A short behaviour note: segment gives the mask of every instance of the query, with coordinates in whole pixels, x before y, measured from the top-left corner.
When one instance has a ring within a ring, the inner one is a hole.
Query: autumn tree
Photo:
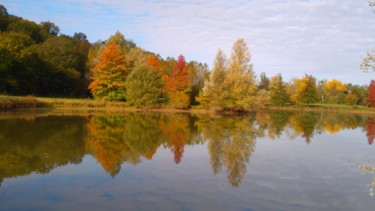
[[[359,98],[356,94],[350,93],[346,95],[345,100],[345,104],[349,105],[353,107],[357,104]]]
[[[256,90],[255,75],[253,71],[252,64],[250,63],[251,55],[249,51],[246,43],[244,39],[240,39],[235,42],[233,46],[230,60],[228,65],[228,69],[227,76],[225,79],[226,96],[227,95],[223,101],[224,108],[230,110],[238,110],[236,111],[245,110],[251,108],[254,102],[254,98]]]
[[[99,62],[91,70],[94,74],[90,83],[89,88],[92,94],[96,99],[110,100],[117,100],[124,101],[126,98],[126,79],[128,75],[128,70],[126,66],[126,60],[125,56],[121,53],[118,47],[114,44],[109,44],[102,52],[99,58]]]
[[[210,73],[209,77],[204,83],[203,92],[199,99],[199,102],[204,105],[208,107],[215,108],[222,108],[223,106],[222,104],[226,93],[225,86],[224,82],[227,75],[227,60],[224,53],[219,49],[219,50],[216,55],[213,68]]]
[[[297,90],[296,95],[296,102],[300,104],[306,104],[309,106],[314,103],[318,101],[319,98],[317,89],[316,84],[316,80],[313,76],[309,75],[305,75],[299,82],[300,84]]]
[[[286,91],[286,87],[284,82],[283,82],[281,74],[279,74],[271,78],[269,86],[270,94],[270,99],[272,104],[278,106],[282,106],[286,105],[289,101],[289,97]]]
[[[134,106],[138,108],[146,108],[159,107],[162,102],[163,98],[162,98],[164,87],[164,83],[161,73],[149,66],[143,65],[135,67],[126,80],[126,98],[129,105]]]
[[[345,95],[344,91],[346,91],[346,86],[340,81],[336,79],[332,79],[325,84],[324,88],[324,92],[325,92],[328,99],[327,100],[328,103],[333,103],[338,104],[343,103],[346,95]]]
[[[189,94],[190,90],[188,86],[189,86],[189,82],[188,67],[187,67],[185,59],[183,55],[180,55],[176,64],[172,71],[171,75],[167,75],[163,78],[165,79],[168,92],[169,96],[170,105],[174,108],[180,108],[184,109],[189,107]]]
[[[367,99],[367,103],[369,107],[375,107],[375,81],[373,80],[371,80],[368,90],[368,95],[366,101]]]

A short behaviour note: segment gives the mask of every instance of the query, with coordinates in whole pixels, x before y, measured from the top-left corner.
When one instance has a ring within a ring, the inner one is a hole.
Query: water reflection
[[[59,166],[70,164],[78,164],[86,154],[92,155],[107,173],[114,177],[121,171],[122,163],[138,164],[144,159],[151,159],[161,146],[171,151],[171,158],[177,164],[183,163],[185,149],[186,145],[205,144],[207,145],[213,175],[225,173],[230,184],[234,187],[239,187],[248,169],[250,160],[256,146],[256,139],[264,137],[276,140],[285,134],[291,141],[299,137],[308,144],[312,142],[314,135],[324,133],[335,134],[342,130],[361,128],[366,131],[369,145],[373,143],[375,135],[375,118],[361,115],[345,114],[330,114],[326,113],[271,111],[273,112],[259,112],[243,116],[192,115],[184,114],[138,113],[128,113],[117,115],[50,116],[18,118],[7,118],[0,120],[0,185],[4,178],[10,178],[29,174],[33,172],[46,173]]]
[[[246,165],[255,147],[256,131],[254,127],[254,115],[243,117],[225,117],[218,118],[202,117],[197,122],[198,127],[204,140],[208,141],[208,150],[210,157],[210,163],[214,174],[217,174],[223,166],[225,167],[228,180],[233,187],[237,187],[241,182],[246,172]]]

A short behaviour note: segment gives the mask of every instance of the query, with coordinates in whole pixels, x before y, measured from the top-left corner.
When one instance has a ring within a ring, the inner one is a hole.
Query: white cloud
[[[51,20],[58,24],[64,33],[73,33],[77,31],[85,32],[92,41],[99,39],[105,39],[119,29],[128,38],[132,39],[145,49],[159,53],[164,57],[169,56],[177,57],[181,52],[186,58],[206,62],[211,65],[217,49],[221,48],[229,55],[232,43],[239,38],[245,38],[253,55],[253,62],[258,73],[265,71],[269,76],[282,71],[284,78],[299,77],[306,73],[312,74],[327,79],[334,77],[347,82],[367,84],[373,74],[362,73],[359,69],[359,64],[363,55],[375,46],[375,40],[373,35],[375,31],[375,15],[368,6],[367,0],[287,0],[219,1],[186,0],[174,1],[163,0],[159,1],[147,0],[132,1],[114,0],[109,1],[103,0],[59,0],[52,3],[46,0],[27,2],[20,0],[5,0],[4,4],[9,10],[14,8],[17,15],[36,20]],[[31,11],[22,7],[33,7]]]

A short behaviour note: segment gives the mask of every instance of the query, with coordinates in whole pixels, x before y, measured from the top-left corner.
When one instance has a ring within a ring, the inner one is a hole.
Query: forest
[[[0,3],[0,95],[59,97],[68,98],[92,98],[99,101],[118,101],[125,102],[127,106],[138,108],[165,108],[188,109],[194,107],[205,109],[236,111],[243,111],[273,106],[277,107],[295,105],[310,106],[314,104],[344,104],[354,106],[361,105],[375,107],[375,82],[371,81],[368,86],[362,86],[349,83],[344,83],[336,79],[318,80],[313,76],[308,74],[301,78],[294,78],[287,82],[283,80],[282,73],[269,77],[263,71],[258,77],[254,72],[251,60],[251,54],[244,39],[239,39],[234,42],[229,58],[219,49],[214,60],[211,70],[208,65],[197,61],[186,61],[184,55],[178,55],[177,59],[172,57],[163,58],[156,53],[150,52],[141,48],[118,31],[104,41],[100,40],[91,44],[84,32],[77,32],[72,36],[60,33],[60,28],[54,23],[47,21],[36,23],[8,13],[6,8]]]

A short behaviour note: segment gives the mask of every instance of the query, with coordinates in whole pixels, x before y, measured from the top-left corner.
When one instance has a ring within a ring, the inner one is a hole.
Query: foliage
[[[356,94],[350,93],[346,95],[345,100],[345,104],[349,105],[353,107],[356,105],[359,98]]]
[[[306,104],[309,106],[314,103],[318,101],[319,98],[317,89],[316,84],[316,80],[313,76],[309,75],[306,75],[305,77],[299,80],[299,85],[296,94],[296,102],[300,104]]]
[[[164,87],[164,83],[161,73],[149,66],[142,65],[144,66],[137,66],[130,74],[126,80],[126,98],[129,105],[134,106],[138,108],[146,108],[159,107],[162,102],[162,98]]]
[[[258,85],[258,89],[260,90],[261,89],[267,90],[268,91],[269,89],[270,79],[267,77],[265,72],[262,72],[260,75],[260,81]]]
[[[126,65],[126,60],[125,56],[121,53],[118,47],[114,44],[109,44],[103,51],[99,58],[99,61],[91,71],[93,72],[93,76],[89,88],[92,94],[96,99],[125,101],[126,85],[125,81],[128,75],[128,71]]]
[[[224,82],[226,77],[227,71],[227,61],[224,53],[219,49],[219,50],[214,61],[214,66],[209,75],[209,78],[205,80],[202,94],[198,101],[203,105],[206,107],[216,108],[220,108],[219,109],[223,107],[222,103],[225,97],[226,89],[225,91],[225,86]]]
[[[254,97],[256,92],[255,75],[252,69],[252,65],[250,62],[251,56],[244,39],[238,39],[234,44],[232,48],[232,52],[228,67],[227,75],[224,82],[225,87],[226,91],[226,96],[223,100],[223,105],[224,109],[241,111],[242,110],[248,110],[253,107],[254,101]]]
[[[47,21],[43,22],[40,23],[40,24],[45,31],[52,36],[58,36],[60,32],[60,28],[58,26],[51,22]]]
[[[269,85],[270,95],[270,99],[272,104],[278,106],[285,106],[289,101],[289,97],[286,91],[286,87],[284,82],[283,82],[281,74],[279,74],[271,78]]]
[[[324,91],[327,97],[327,102],[330,103],[334,103],[339,104],[344,102],[345,96],[346,86],[340,81],[336,79],[332,79],[326,83],[325,82]]]
[[[368,90],[368,95],[366,100],[369,107],[375,107],[375,81],[373,80],[371,80]]]
[[[190,90],[188,86],[189,84],[189,80],[188,69],[184,56],[180,55],[176,64],[173,70],[171,75],[165,75],[164,78],[169,95],[170,104],[173,108],[177,108],[184,109],[189,107],[189,101],[190,103],[189,94]]]

